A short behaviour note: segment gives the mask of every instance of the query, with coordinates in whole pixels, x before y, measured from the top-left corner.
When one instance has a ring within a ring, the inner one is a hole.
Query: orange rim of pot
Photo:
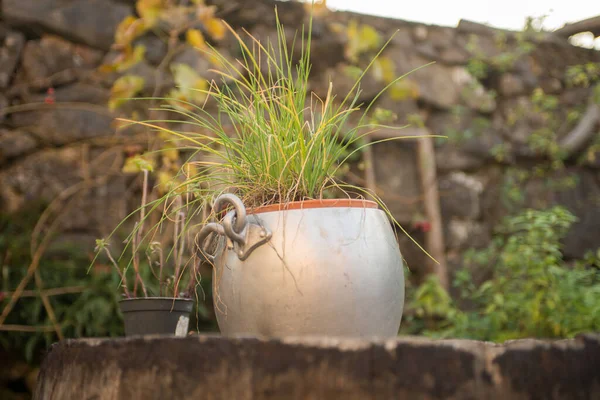
[[[356,199],[316,199],[314,200],[297,201],[286,203],[281,203],[253,208],[247,211],[248,214],[256,214],[268,212],[290,210],[306,209],[325,208],[370,208],[374,209],[378,208],[378,204],[375,202],[370,200]]]

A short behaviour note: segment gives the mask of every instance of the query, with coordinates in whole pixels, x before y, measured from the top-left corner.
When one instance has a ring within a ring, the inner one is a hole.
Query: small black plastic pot
[[[159,334],[181,336],[186,336],[188,332],[190,314],[193,308],[193,300],[180,298],[149,297],[147,298],[137,298],[125,299],[119,302],[120,308],[124,318],[125,334],[126,336]]]

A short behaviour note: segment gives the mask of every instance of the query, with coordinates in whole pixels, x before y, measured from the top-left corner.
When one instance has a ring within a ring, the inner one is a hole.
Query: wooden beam
[[[368,190],[375,194],[377,193],[376,178],[372,146],[368,146],[364,148],[363,155],[362,159],[363,159],[365,178],[365,185]]]
[[[423,205],[426,217],[430,224],[430,229],[425,235],[425,249],[437,262],[427,258],[427,270],[437,276],[441,285],[446,289],[450,288],[445,253],[445,243],[443,233],[443,227],[439,199],[439,195],[436,171],[435,151],[432,134],[427,128],[411,127],[401,129],[382,129],[369,133],[369,139],[373,141],[389,139],[408,140],[416,140],[418,148],[417,159],[422,191]],[[365,175],[366,187],[374,192],[376,188],[376,177],[374,169],[372,148],[368,146],[363,153],[363,160],[365,164]]]
[[[426,217],[430,225],[430,229],[425,236],[425,248],[428,252],[437,262],[427,258],[427,269],[438,277],[440,283],[447,291],[449,288],[449,280],[445,252],[445,245],[441,212],[439,201],[438,182],[437,183],[435,152],[433,138],[426,136],[431,134],[426,130],[422,129],[425,134],[418,141],[418,167],[421,179],[421,183],[424,201],[424,209]]]
[[[600,15],[580,21],[574,23],[566,24],[562,27],[554,31],[553,34],[564,37],[569,37],[579,33],[586,32],[590,32],[596,36],[600,36]]]
[[[400,140],[421,140],[422,136],[430,135],[432,134],[423,128],[408,127],[406,128],[400,129],[382,128],[375,131],[369,133],[369,137],[373,140],[392,139],[396,138]]]
[[[596,127],[600,121],[600,106],[591,101],[590,102],[584,114],[578,123],[564,138],[559,141],[559,146],[569,155],[581,149],[598,132]]]

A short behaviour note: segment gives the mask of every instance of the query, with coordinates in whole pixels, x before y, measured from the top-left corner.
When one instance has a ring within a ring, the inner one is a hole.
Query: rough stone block
[[[124,4],[106,0],[5,0],[2,4],[2,14],[5,21],[16,26],[22,26],[28,29],[41,29],[42,31],[59,34],[74,41],[83,43],[93,47],[108,50],[113,42],[116,28],[119,23],[132,12],[132,8]]]
[[[0,129],[0,165],[9,160],[21,156],[30,152],[37,147],[37,143],[35,139],[26,132],[18,130],[10,130]]]
[[[587,335],[574,340],[554,341],[522,340],[500,345],[475,341],[459,340],[432,341],[416,338],[404,338],[381,341],[323,338],[287,339],[229,338],[214,336],[192,336],[185,338],[157,337],[141,337],[125,339],[96,339],[64,341],[54,346],[43,363],[36,391],[37,400],[80,399],[112,400],[193,399],[261,400],[274,399],[306,400],[319,399],[372,400],[399,399],[489,399],[600,399],[600,335]]]
[[[59,37],[47,35],[38,40],[28,42],[23,53],[23,62],[22,69],[29,84],[35,84],[36,81],[45,81],[58,74],[67,75],[57,82],[42,82],[48,85],[54,85],[67,83],[77,78],[75,71],[82,69],[92,69],[98,66],[103,56],[103,52],[80,45],[76,45]]]
[[[32,133],[48,144],[63,145],[79,140],[111,135],[115,131],[111,126],[113,118],[107,108],[102,106],[108,102],[109,94],[108,90],[85,84],[78,83],[56,89],[54,96],[57,103],[82,103],[77,107],[51,109],[50,107],[40,109],[35,111],[15,113],[11,117],[12,122],[15,127],[25,127]],[[34,103],[44,103],[45,94],[31,97],[30,101]]]
[[[0,43],[0,90],[8,87],[19,61],[22,50],[25,43],[25,38],[23,34],[19,32],[13,32],[9,31]]]
[[[389,210],[399,222],[411,222],[416,213],[421,212],[421,185],[417,165],[416,148],[414,143],[388,143],[373,144],[373,153],[374,167],[377,184],[381,192],[381,197],[385,203],[389,205]]]
[[[572,167],[564,171],[557,172],[544,179],[538,179],[529,181],[524,188],[528,201],[526,206],[536,208],[544,208],[559,205],[563,206],[572,212],[579,219],[572,226],[564,240],[563,254],[567,258],[582,258],[589,251],[595,251],[599,248],[600,228],[600,184],[598,180],[598,174],[584,168],[576,168]],[[569,178],[577,180],[573,188],[560,183]]]
[[[457,217],[477,220],[481,215],[481,211],[480,196],[484,189],[484,183],[474,175],[467,175],[461,172],[454,172],[439,179],[440,202],[442,213],[445,218]]]
[[[85,145],[46,149],[38,151],[25,157],[18,158],[6,168],[0,171],[0,210],[11,213],[24,208],[31,201],[51,202],[59,196],[64,196],[66,206],[61,211],[61,228],[66,231],[91,232],[103,236],[114,228],[126,215],[124,208],[126,200],[124,176],[115,176],[120,170],[122,163],[121,154],[118,148],[111,150],[101,149],[102,156],[96,155],[94,150]],[[90,173],[90,184],[83,184],[83,171]]]

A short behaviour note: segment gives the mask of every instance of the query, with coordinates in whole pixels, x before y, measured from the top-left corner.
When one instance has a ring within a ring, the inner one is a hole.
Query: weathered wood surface
[[[567,24],[553,32],[553,33],[564,37],[568,37],[582,32],[590,32],[596,36],[600,36],[600,15],[593,17],[573,23]]]
[[[53,347],[44,361],[38,383],[36,398],[40,400],[79,399],[109,400],[196,399],[221,399],[234,400],[257,399],[378,399],[600,399],[600,335],[585,335],[573,340],[551,341],[522,340],[503,345],[461,340],[435,341],[413,338],[402,338],[386,341],[341,340],[328,338],[274,340],[253,338],[228,338],[216,336],[191,336],[186,338],[154,337],[122,339],[96,339],[63,341]]]

